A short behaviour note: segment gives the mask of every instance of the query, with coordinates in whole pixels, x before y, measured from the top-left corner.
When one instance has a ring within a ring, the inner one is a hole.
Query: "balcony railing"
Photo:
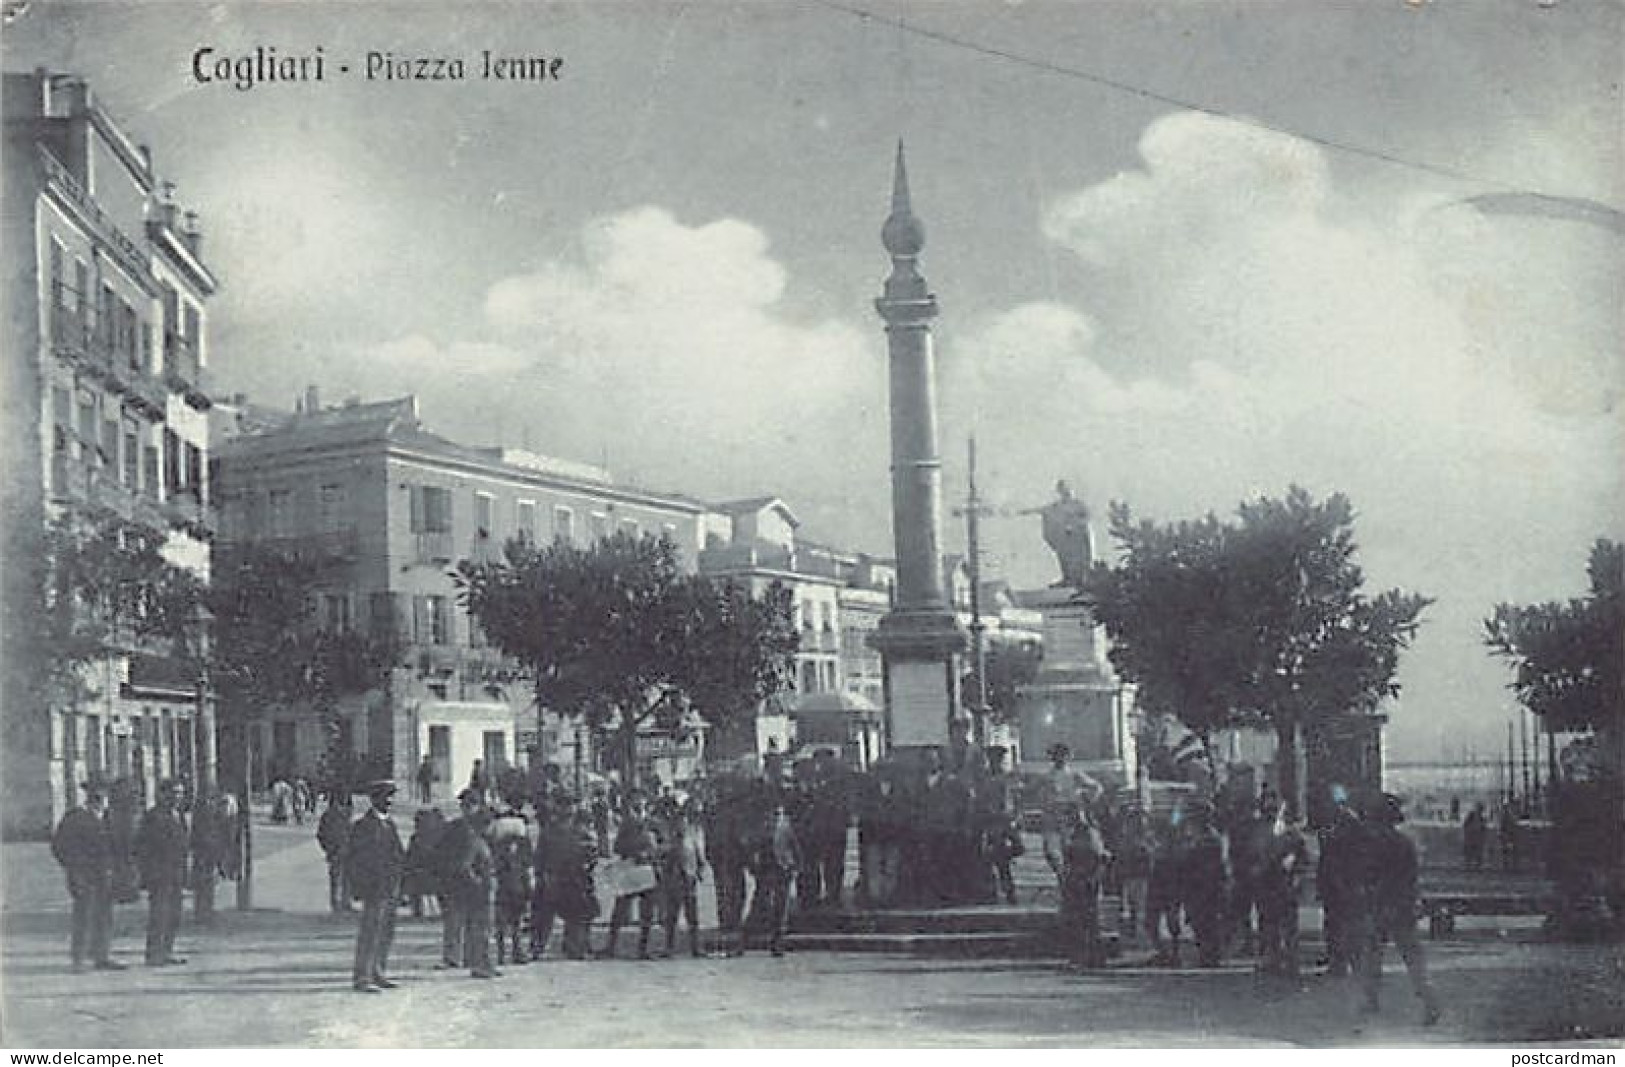
[[[332,565],[353,562],[359,554],[359,535],[354,527],[313,533],[275,536],[264,536],[251,532],[241,532],[218,544],[223,552],[240,552],[253,548],[290,555],[317,565]]]
[[[171,388],[183,394],[187,402],[200,409],[205,409],[209,406],[208,393],[209,383],[206,370],[201,364],[199,352],[195,341],[172,331],[165,333],[164,350],[165,378]]]

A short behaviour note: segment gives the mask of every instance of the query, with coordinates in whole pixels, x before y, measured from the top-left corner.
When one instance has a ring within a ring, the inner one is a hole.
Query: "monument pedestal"
[[[882,654],[885,672],[885,724],[888,750],[947,747],[952,739],[952,723],[963,716],[959,695],[960,657],[967,640],[955,617],[948,612],[896,612],[883,618],[870,640],[873,647]]]
[[[1036,679],[1018,691],[1016,704],[1023,769],[1041,769],[1047,764],[1049,751],[1056,743],[1067,745],[1073,765],[1106,784],[1120,786],[1135,783],[1137,771],[1136,750],[1129,717],[1132,706],[1132,690],[1120,682],[1106,657],[1106,637],[1085,605],[1076,602],[1073,590],[1058,587],[1017,594],[1022,606],[1040,611],[1044,620],[1044,659]]]

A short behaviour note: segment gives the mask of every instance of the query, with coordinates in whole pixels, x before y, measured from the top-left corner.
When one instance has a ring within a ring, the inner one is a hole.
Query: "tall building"
[[[477,758],[490,770],[523,762],[534,745],[548,761],[567,763],[589,758],[572,726],[537,712],[532,692],[459,606],[451,572],[458,560],[494,557],[511,538],[588,543],[616,532],[665,534],[677,545],[686,570],[696,565],[704,506],[688,498],[619,484],[599,468],[508,448],[475,448],[448,440],[422,425],[415,398],[325,407],[313,388],[295,413],[280,420],[244,403],[223,404],[219,420],[220,550],[223,561],[255,544],[280,548],[314,563],[316,624],[336,630],[367,629],[396,634],[404,649],[387,682],[371,692],[344,696],[337,713],[338,755],[366,759],[374,770],[408,779],[424,755],[432,759],[440,783],[463,783]],[[311,707],[286,707],[248,726],[254,781],[318,773],[329,748],[328,723]]]
[[[161,179],[146,147],[130,139],[82,79],[43,72],[4,75],[4,241],[6,473],[3,490],[5,566],[0,591],[4,614],[4,829],[8,835],[38,834],[78,799],[78,782],[93,775],[127,779],[151,798],[161,777],[207,774],[214,744],[206,723],[208,702],[195,673],[160,646],[130,641],[111,647],[81,674],[78,696],[40,684],[44,655],[31,647],[31,613],[40,610],[42,533],[51,517],[68,509],[84,517],[115,516],[166,532],[165,556],[207,579],[212,518],[207,455],[207,303],[218,285],[204,259],[197,217],[176,204],[174,185]]]

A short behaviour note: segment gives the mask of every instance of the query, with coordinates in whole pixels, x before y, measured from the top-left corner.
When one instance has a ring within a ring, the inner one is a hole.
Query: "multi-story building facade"
[[[68,508],[85,516],[110,515],[166,531],[165,556],[207,580],[211,526],[207,450],[207,303],[218,283],[204,261],[197,217],[176,205],[173,185],[160,179],[147,149],[131,140],[82,80],[44,72],[4,75],[5,382],[7,462],[4,501],[7,561],[39,560],[41,533],[50,517]],[[207,698],[190,670],[158,646],[114,647],[84,671],[82,693],[63,706],[40,707],[39,662],[18,662],[30,612],[40,605],[36,567],[9,565],[3,570],[6,631],[5,827],[8,833],[37,833],[78,800],[78,782],[92,776],[127,779],[150,800],[161,777],[206,775],[212,765],[212,735],[205,725]]]
[[[224,553],[255,544],[283,547],[320,564],[314,591],[318,624],[336,629],[389,627],[404,649],[385,686],[341,701],[338,744],[405,780],[428,755],[441,782],[464,782],[476,758],[490,770],[526,761],[533,745],[547,761],[567,763],[590,758],[572,727],[537,711],[530,688],[486,641],[458,602],[451,572],[457,561],[496,555],[510,538],[585,543],[619,532],[668,536],[676,544],[685,568],[693,570],[700,549],[702,505],[686,498],[617,484],[604,470],[512,449],[467,447],[428,431],[419,420],[416,398],[324,408],[312,389],[297,412],[278,425],[261,410],[245,420],[238,404],[219,420],[220,544]],[[328,748],[327,727],[311,708],[285,708],[251,727],[256,779],[316,773]]]

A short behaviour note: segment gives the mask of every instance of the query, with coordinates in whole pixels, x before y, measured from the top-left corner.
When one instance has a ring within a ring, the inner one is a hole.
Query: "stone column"
[[[889,359],[889,392],[893,528],[898,574],[895,605],[871,637],[871,645],[881,652],[885,666],[886,727],[890,746],[905,749],[948,745],[951,723],[961,718],[958,657],[967,641],[944,591],[941,554],[942,507],[941,464],[938,448],[935,371],[930,324],[937,313],[936,301],[916,266],[924,241],[924,227],[912,213],[902,147],[899,143],[890,216],[883,226],[882,241],[892,260],[892,270],[875,308],[886,324]]]

